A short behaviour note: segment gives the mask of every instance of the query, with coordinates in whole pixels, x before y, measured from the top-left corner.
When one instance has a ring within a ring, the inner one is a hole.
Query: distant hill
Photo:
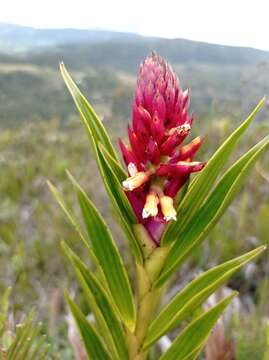
[[[269,61],[269,52],[250,48],[225,46],[181,39],[168,39],[149,37],[144,37],[136,34],[116,32],[101,30],[57,29],[36,29],[31,27],[27,27],[0,23],[0,53],[3,52],[13,53],[17,51],[28,53],[26,57],[26,61],[41,64],[53,66],[57,65],[60,60],[64,59],[71,67],[78,68],[84,67],[89,65],[129,71],[133,71],[137,68],[137,64],[152,50],[156,51],[173,63],[195,63],[225,65],[250,65],[265,61]]]
[[[169,39],[145,37],[134,34],[94,30],[58,29],[37,29],[5,24],[0,24],[0,124],[14,125],[26,120],[44,120],[57,117],[65,121],[72,113],[73,105],[59,75],[58,64],[63,60],[94,105],[98,105],[102,115],[109,118],[121,117],[126,120],[130,115],[131,102],[136,73],[140,62],[152,51],[156,51],[171,63],[179,75],[182,87],[192,87],[192,105],[195,112],[206,117],[227,116],[235,118],[244,116],[250,109],[264,94],[269,95],[269,52],[249,48],[225,46],[181,39]]]
[[[77,69],[83,67],[92,66],[100,68],[105,68],[113,70],[130,71],[136,71],[138,65],[144,57],[152,51],[156,51],[171,62],[173,64],[205,64],[221,66],[224,65],[233,65],[237,66],[244,65],[255,65],[259,63],[269,61],[269,52],[262,51],[250,48],[243,48],[217,45],[180,39],[163,39],[143,38],[135,39],[113,39],[96,43],[90,43],[62,45],[49,49],[37,51],[33,52],[29,58],[31,62],[53,66],[57,65],[59,61],[64,60],[71,67]]]
[[[33,49],[64,44],[92,43],[114,40],[134,38],[139,38],[139,35],[101,30],[84,30],[68,28],[62,29],[38,29],[31,27],[0,23],[0,52],[15,52],[28,51]]]

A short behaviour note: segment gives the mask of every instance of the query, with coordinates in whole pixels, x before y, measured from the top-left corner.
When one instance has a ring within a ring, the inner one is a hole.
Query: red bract
[[[144,225],[154,241],[158,244],[165,223],[170,220],[176,220],[176,213],[173,202],[178,191],[188,180],[191,173],[199,171],[204,167],[205,163],[193,161],[194,156],[201,146],[203,139],[199,136],[186,146],[181,145],[190,132],[194,116],[189,114],[189,90],[182,91],[179,84],[179,80],[169,64],[158,55],[152,53],[140,66],[134,98],[132,118],[132,128],[128,127],[129,146],[124,145],[120,140],[120,146],[130,177],[123,182],[124,189],[140,223]]]

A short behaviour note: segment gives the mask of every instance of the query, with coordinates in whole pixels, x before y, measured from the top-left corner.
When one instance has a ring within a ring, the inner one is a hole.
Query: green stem
[[[137,265],[138,288],[137,309],[137,319],[135,331],[133,334],[128,333],[129,360],[142,360],[146,359],[147,351],[146,352],[142,350],[143,341],[146,335],[147,330],[154,314],[160,298],[160,291],[158,290],[152,289],[151,283],[145,268],[140,265]]]
[[[141,243],[146,244],[144,248],[144,256],[145,260],[143,265],[137,263],[137,318],[136,327],[134,333],[127,332],[127,344],[129,351],[129,360],[145,360],[148,354],[148,350],[144,351],[142,347],[148,329],[161,299],[161,290],[153,288],[152,284],[159,274],[162,268],[165,259],[169,248],[151,247],[149,245],[152,240],[148,238],[148,236],[141,225],[135,229]]]

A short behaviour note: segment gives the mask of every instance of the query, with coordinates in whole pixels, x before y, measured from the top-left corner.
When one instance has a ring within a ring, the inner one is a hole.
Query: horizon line
[[[0,25],[9,26],[19,27],[24,28],[29,28],[35,30],[49,30],[53,31],[57,30],[62,31],[66,30],[83,31],[92,31],[109,32],[123,34],[128,34],[136,36],[145,38],[149,38],[169,40],[183,40],[201,43],[212,45],[222,46],[235,48],[252,49],[265,52],[269,52],[269,49],[262,48],[256,47],[249,45],[250,46],[242,45],[235,45],[233,44],[212,42],[208,41],[182,37],[171,37],[156,35],[149,35],[137,32],[124,30],[117,30],[109,28],[97,27],[75,27],[71,26],[51,27],[39,27],[31,25],[17,24],[19,23],[4,22],[0,21]]]

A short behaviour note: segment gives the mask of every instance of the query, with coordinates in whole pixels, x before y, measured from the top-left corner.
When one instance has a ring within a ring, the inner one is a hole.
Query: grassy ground
[[[0,206],[0,290],[12,285],[11,308],[17,318],[22,313],[27,313],[33,306],[37,308],[38,316],[44,323],[44,330],[48,333],[52,343],[52,350],[60,358],[68,359],[73,357],[66,339],[66,310],[62,295],[63,288],[70,285],[74,292],[78,291],[69,267],[61,253],[59,243],[63,239],[76,244],[77,240],[76,234],[69,225],[49,192],[46,182],[48,178],[62,190],[69,204],[73,206],[74,196],[64,170],[69,169],[86,189],[112,227],[123,250],[123,244],[120,231],[113,219],[113,215],[88,147],[87,139],[77,119],[68,121],[63,127],[58,121],[40,122],[24,125],[19,128],[2,130],[0,134],[0,165],[1,169],[0,186],[1,201]],[[263,156],[243,190],[203,246],[193,256],[192,260],[179,273],[183,281],[187,273],[189,278],[212,265],[222,262],[256,246],[269,242],[268,220],[269,214],[269,194],[268,190],[269,170],[269,156]],[[267,302],[269,291],[267,280],[269,271],[267,255],[263,255],[255,264],[251,264],[233,278],[228,285],[240,291],[240,311],[231,317],[229,334],[236,340],[237,359],[242,360],[250,353],[253,360],[261,360],[266,348],[266,326],[269,313]],[[235,125],[228,119],[217,119],[213,122],[199,121],[195,132],[205,133],[207,137],[199,158],[205,161]],[[243,152],[264,134],[269,133],[269,125],[265,122],[256,122],[249,131],[244,143],[238,150],[237,155]],[[116,121],[106,123],[115,141],[117,135],[124,134],[126,125]],[[73,209],[78,215],[78,208]]]

